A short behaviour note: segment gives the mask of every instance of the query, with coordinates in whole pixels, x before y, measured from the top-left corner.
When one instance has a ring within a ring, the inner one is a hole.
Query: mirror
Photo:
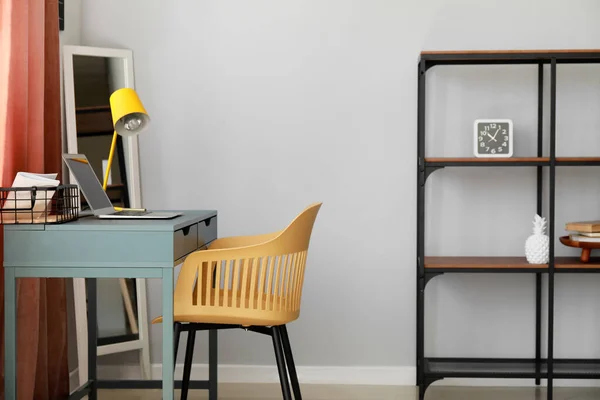
[[[109,103],[110,96],[115,90],[125,87],[134,88],[133,80],[133,56],[131,50],[121,49],[109,49],[81,46],[64,46],[64,74],[67,153],[85,153],[100,181],[104,181],[104,173],[114,131]],[[107,193],[115,206],[141,208],[141,191],[139,167],[138,138],[134,136],[125,138],[118,135],[116,152],[112,164]],[[85,199],[81,198],[83,212],[87,209]]]
[[[75,98],[75,109],[77,136],[77,148],[78,152],[86,155],[101,183],[104,179],[109,153],[114,131],[110,107],[108,101],[111,93],[118,88],[124,87],[123,60],[115,58],[96,57],[77,55],[73,55],[73,63]],[[117,136],[116,152],[110,173],[106,192],[111,200],[113,206],[130,207],[124,161],[123,141],[121,136]],[[85,210],[87,205],[82,196],[82,209]]]
[[[109,101],[110,96],[115,90],[126,87],[134,88],[132,51],[125,49],[111,49],[81,46],[64,46],[64,85],[66,132],[66,152],[85,154],[100,182],[103,182],[114,131]],[[149,363],[145,287],[145,279],[97,279],[98,354],[102,355],[137,349],[141,351],[143,375],[149,374]],[[123,137],[119,135],[106,191],[114,207],[141,208],[141,195],[137,136]],[[75,300],[76,325],[78,334],[78,361],[81,380],[86,379],[82,373],[82,365],[87,365],[86,353],[87,337],[85,299],[85,283],[83,279],[74,279]],[[84,197],[80,195],[81,212],[90,211]],[[72,175],[68,174],[70,182],[77,183]]]

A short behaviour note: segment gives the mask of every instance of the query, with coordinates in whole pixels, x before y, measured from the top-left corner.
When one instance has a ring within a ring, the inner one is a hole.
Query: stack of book
[[[595,221],[590,221],[570,222],[566,224],[566,230],[570,232],[569,236],[572,241],[587,242],[600,242],[600,219]]]

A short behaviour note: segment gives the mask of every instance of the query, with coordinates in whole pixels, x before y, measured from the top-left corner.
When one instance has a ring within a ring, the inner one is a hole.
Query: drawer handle
[[[213,218],[209,218],[203,221],[205,225],[206,226],[208,226],[206,227],[210,226],[212,219]]]
[[[182,230],[184,236],[187,236],[188,235],[190,231],[191,225],[190,226],[184,227]]]

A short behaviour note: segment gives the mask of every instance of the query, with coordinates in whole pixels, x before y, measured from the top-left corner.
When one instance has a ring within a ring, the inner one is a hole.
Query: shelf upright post
[[[536,311],[535,349],[536,365],[536,374],[539,376],[541,369],[541,322],[542,294],[542,273],[536,273],[536,291],[535,295]],[[538,64],[538,130],[537,157],[543,157],[543,110],[544,92],[543,88],[544,82],[544,63]],[[537,166],[537,201],[536,210],[538,215],[542,216],[543,178],[543,166]],[[535,384],[539,386],[541,384],[541,380],[538,376],[535,380]]]
[[[548,282],[548,380],[547,399],[552,400],[553,396],[553,375],[554,357],[553,352],[554,330],[554,285],[555,259],[554,255],[555,229],[555,178],[556,156],[555,152],[556,144],[556,75],[557,61],[554,56],[551,60],[550,110],[550,156],[549,179],[549,259]]]
[[[417,314],[416,349],[417,384],[419,388],[420,396],[424,395],[425,388],[424,369],[424,305],[425,285],[424,252],[425,231],[424,233],[425,221],[425,181],[426,179],[425,160],[425,78],[426,70],[425,61],[421,59],[418,64],[418,112],[417,125],[418,141],[417,196],[417,274],[416,278]]]

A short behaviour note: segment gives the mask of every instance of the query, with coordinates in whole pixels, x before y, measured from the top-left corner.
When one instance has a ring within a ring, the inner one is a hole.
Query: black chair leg
[[[271,329],[272,333],[272,337],[275,354],[281,386],[284,400],[292,400],[286,366],[285,358],[283,352],[282,340],[280,331],[279,326],[273,326]]]
[[[182,382],[181,395],[180,400],[186,400],[188,395],[192,363],[195,342],[196,330],[191,326],[188,332],[188,336],[185,355],[184,368]]]
[[[218,400],[218,374],[217,376],[218,368],[218,330],[214,329],[209,330],[209,400]]]
[[[295,400],[302,400],[301,392],[296,369],[293,357],[290,343],[286,325],[282,325],[278,328],[280,328],[281,336],[285,358],[289,372],[292,389],[294,396]]]
[[[174,325],[174,369],[175,369],[178,350],[182,328],[181,323],[179,322],[175,322]]]

